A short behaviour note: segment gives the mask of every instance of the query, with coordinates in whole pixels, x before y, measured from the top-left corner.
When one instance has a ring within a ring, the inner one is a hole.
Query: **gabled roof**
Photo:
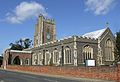
[[[104,33],[107,28],[106,28],[99,30],[87,33],[81,36],[84,37],[93,38],[97,39],[98,38]]]

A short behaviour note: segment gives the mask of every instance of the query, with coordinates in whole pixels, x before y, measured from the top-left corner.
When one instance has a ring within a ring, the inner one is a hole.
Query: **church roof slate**
[[[107,28],[103,28],[105,29],[102,29],[95,31],[87,33],[83,35],[82,36],[82,37],[93,38],[97,39],[98,38],[104,33]]]

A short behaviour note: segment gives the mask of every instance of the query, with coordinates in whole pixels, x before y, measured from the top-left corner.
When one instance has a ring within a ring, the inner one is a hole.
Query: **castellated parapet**
[[[80,36],[76,36],[78,37],[77,41],[84,42],[90,42],[97,43],[98,39],[86,37]]]
[[[76,42],[84,42],[93,43],[97,43],[98,41],[98,39],[85,37],[79,36],[74,35],[74,36],[65,37],[61,39],[48,42],[40,45],[40,47],[47,46],[59,45],[64,44],[70,43],[74,42],[74,37],[76,37]]]

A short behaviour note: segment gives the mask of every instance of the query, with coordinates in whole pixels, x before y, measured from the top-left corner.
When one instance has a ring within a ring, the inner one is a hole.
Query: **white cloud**
[[[22,2],[17,6],[16,7],[12,12],[8,12],[6,15],[6,20],[11,23],[21,23],[27,19],[32,17],[36,17],[40,14],[44,15],[44,16],[48,17],[48,13],[47,13],[45,8],[40,4],[36,2]]]
[[[110,9],[113,5],[115,1],[116,0],[86,0],[85,3],[85,5],[88,7],[84,10],[89,11],[95,12],[93,13],[96,15],[103,15],[108,13]]]

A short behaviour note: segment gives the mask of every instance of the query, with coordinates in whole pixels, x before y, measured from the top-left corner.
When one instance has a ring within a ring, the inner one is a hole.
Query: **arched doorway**
[[[13,61],[13,64],[16,65],[20,65],[20,60],[19,56],[16,56]]]

